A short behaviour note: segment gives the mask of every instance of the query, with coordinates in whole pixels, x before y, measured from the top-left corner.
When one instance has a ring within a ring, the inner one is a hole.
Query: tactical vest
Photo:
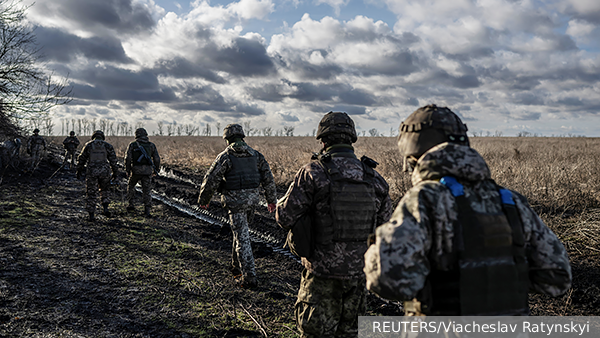
[[[376,224],[376,195],[374,185],[374,170],[361,161],[363,168],[363,180],[357,180],[344,177],[330,157],[342,157],[357,158],[353,153],[326,154],[326,158],[319,155],[318,162],[323,168],[329,179],[329,187],[320,192],[315,198],[317,200],[327,198],[330,209],[329,215],[314,218],[315,243],[326,245],[335,242],[355,242],[366,241]]]
[[[107,160],[107,152],[103,142],[101,142],[93,141],[90,145],[90,157],[89,162],[92,163],[99,163],[106,162]]]
[[[143,153],[140,147],[144,147],[144,149],[148,155],[148,156],[152,156],[151,152],[151,148],[149,143],[144,144],[140,143],[137,143],[132,149],[132,165],[135,166],[148,165],[152,165],[150,158],[146,157]]]
[[[439,181],[449,188],[456,201],[458,208],[458,221],[454,226],[453,253],[441,258],[455,261],[454,268],[450,271],[441,271],[434,268],[430,274],[424,290],[419,297],[423,313],[431,315],[496,315],[527,314],[529,281],[528,276],[528,265],[525,252],[525,244],[521,221],[515,203],[509,190],[498,187],[501,198],[503,213],[497,214],[485,214],[474,212],[465,196],[462,184],[458,183],[454,177],[446,176]]]
[[[258,188],[260,186],[261,178],[258,168],[258,156],[241,157],[237,157],[233,155],[228,155],[232,165],[232,169],[227,173],[225,175],[224,180],[224,184],[222,185],[222,189],[227,190],[234,190]]]

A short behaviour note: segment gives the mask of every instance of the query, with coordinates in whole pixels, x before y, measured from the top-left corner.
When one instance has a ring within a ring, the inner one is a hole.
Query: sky
[[[295,135],[311,135],[327,111],[345,111],[352,117],[360,135],[374,129],[387,136],[397,131],[399,124],[417,108],[431,103],[448,107],[462,118],[471,133],[513,136],[523,132],[548,136],[569,135],[600,136],[600,1],[594,0],[287,0],[194,1],[148,0],[36,0],[27,13],[42,48],[45,67],[60,76],[67,76],[73,89],[73,102],[51,110],[57,126],[66,119],[108,119],[116,122],[141,123],[153,134],[158,122],[196,125],[204,129],[208,122],[215,136],[217,122],[222,127],[230,123],[250,124],[252,128],[270,127],[275,130],[293,126]]]

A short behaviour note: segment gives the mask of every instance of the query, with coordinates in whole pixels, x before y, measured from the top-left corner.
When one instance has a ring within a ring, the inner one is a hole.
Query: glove
[[[199,205],[200,208],[206,210],[208,210],[209,206],[209,204],[205,204],[207,205]]]
[[[274,203],[269,203],[267,206],[269,213],[271,213],[275,211],[276,209],[276,204]]]
[[[76,178],[79,180],[81,180],[82,174],[83,174],[83,170],[77,170],[76,174]]]

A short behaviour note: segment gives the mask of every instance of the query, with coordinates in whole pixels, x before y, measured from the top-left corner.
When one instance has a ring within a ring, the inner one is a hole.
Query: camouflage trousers
[[[322,337],[356,337],[358,333],[358,317],[366,312],[366,281],[364,277],[355,279],[339,279],[319,277],[305,269],[302,273],[301,282],[295,307],[296,324],[301,333],[303,338]]]
[[[69,165],[70,170],[71,169],[74,167],[76,167],[76,150],[65,150],[64,160],[63,163],[63,167],[67,162],[71,163]]]
[[[252,251],[249,232],[248,215],[251,211],[235,212],[229,210],[229,217],[231,224],[231,229],[233,234],[232,253],[232,264],[233,268],[238,268],[241,272],[244,279],[245,279],[249,276],[255,277],[256,275],[255,263]]]
[[[87,190],[86,201],[86,210],[91,213],[95,213],[96,204],[98,193],[100,190],[102,204],[110,202],[109,196],[110,180],[110,176],[106,177],[88,176],[86,179],[86,186]]]
[[[30,169],[35,169],[41,160],[42,156],[43,148],[38,146],[39,147],[33,147],[31,150],[31,158]]]
[[[151,206],[152,199],[151,196],[152,184],[152,180],[151,175],[141,175],[131,174],[129,178],[127,192],[127,196],[126,198],[129,205],[133,205],[133,201],[135,194],[135,187],[137,183],[141,181],[143,201],[144,206],[149,207]]]

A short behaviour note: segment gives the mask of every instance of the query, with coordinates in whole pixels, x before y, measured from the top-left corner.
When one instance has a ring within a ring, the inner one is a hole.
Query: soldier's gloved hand
[[[207,205],[199,205],[199,207],[205,210],[208,210],[209,206],[209,204],[205,204]]]
[[[271,213],[275,211],[276,209],[276,204],[274,203],[269,203],[267,206],[269,213]]]

